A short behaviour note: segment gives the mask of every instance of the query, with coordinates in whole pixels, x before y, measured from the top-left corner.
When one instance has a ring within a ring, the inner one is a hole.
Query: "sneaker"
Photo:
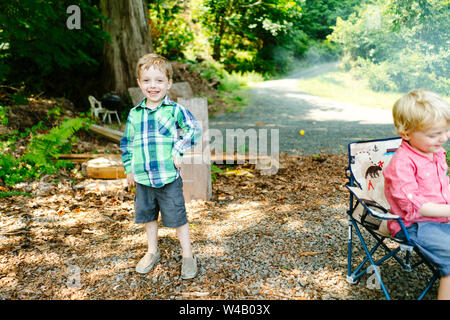
[[[191,279],[197,276],[198,271],[197,264],[197,259],[194,255],[192,258],[182,258],[181,278],[186,280],[187,279]]]
[[[161,255],[159,248],[158,249],[155,255],[147,252],[144,256],[138,263],[136,266],[136,272],[143,274],[148,273],[154,266],[159,260]]]

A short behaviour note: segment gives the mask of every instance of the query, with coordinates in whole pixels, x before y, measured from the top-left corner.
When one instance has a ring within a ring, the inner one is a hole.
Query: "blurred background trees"
[[[338,18],[334,30],[329,39],[338,44],[343,53],[343,62],[347,70],[353,71],[356,76],[368,79],[371,89],[379,90],[404,92],[421,87],[436,91],[445,95],[449,95],[450,83],[448,77],[450,73],[450,40],[449,36],[450,24],[450,2],[445,0],[382,0],[374,2],[367,2],[360,7],[346,19]]]
[[[344,68],[356,77],[367,79],[374,90],[406,91],[418,87],[425,87],[445,94],[449,93],[449,2],[445,0],[213,0],[140,0],[130,6],[137,10],[125,19],[106,13],[103,0],[9,0],[0,2],[0,84],[23,89],[29,93],[44,93],[49,96],[65,96],[79,106],[86,105],[87,94],[101,95],[107,90],[122,90],[117,86],[106,83],[111,77],[110,64],[122,62],[121,68],[134,77],[134,57],[127,61],[127,57],[141,54],[137,48],[162,54],[173,60],[193,65],[206,64],[214,67],[213,72],[256,72],[268,77],[279,75],[290,71],[302,61],[313,64],[333,60],[342,60]],[[81,10],[81,28],[69,30],[65,25],[69,14],[65,11],[69,5],[78,5]],[[143,10],[148,17],[149,31],[135,26],[143,19],[139,12]],[[120,55],[108,59],[107,54],[120,47]],[[122,18],[126,16],[122,9]]]

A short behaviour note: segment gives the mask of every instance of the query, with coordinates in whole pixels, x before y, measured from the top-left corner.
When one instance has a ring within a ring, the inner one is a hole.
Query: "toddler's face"
[[[172,84],[172,80],[169,80],[166,74],[155,68],[151,67],[147,69],[141,70],[140,78],[138,79],[138,83],[144,95],[147,99],[147,106],[153,108],[159,105],[159,104],[164,98],[170,88]]]
[[[429,156],[431,156],[439,150],[440,150],[444,143],[449,139],[450,129],[445,120],[442,121],[426,129],[422,130],[418,130],[402,135],[402,138],[408,141],[412,147]]]

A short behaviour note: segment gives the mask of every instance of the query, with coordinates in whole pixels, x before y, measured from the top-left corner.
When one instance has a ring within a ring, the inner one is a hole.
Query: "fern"
[[[57,127],[50,130],[48,134],[34,136],[31,141],[23,158],[27,162],[33,164],[39,167],[51,164],[53,159],[58,159],[61,154],[70,151],[73,138],[69,139],[73,134],[84,126],[85,119],[79,118],[73,118],[65,121]]]
[[[31,140],[24,155],[17,160],[10,154],[0,154],[0,181],[7,185],[15,185],[16,183],[30,179],[38,179],[43,173],[50,174],[54,173],[61,167],[69,167],[73,164],[68,160],[57,160],[61,154],[70,152],[72,147],[72,143],[76,138],[73,134],[80,129],[89,127],[91,121],[85,117],[66,120],[57,127],[53,128],[46,135],[34,135]],[[28,133],[35,134],[36,130],[29,130]]]

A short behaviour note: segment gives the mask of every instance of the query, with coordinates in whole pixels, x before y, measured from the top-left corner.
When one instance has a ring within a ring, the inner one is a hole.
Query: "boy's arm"
[[[199,142],[201,138],[201,129],[198,123],[190,111],[186,108],[177,104],[175,112],[175,119],[177,124],[184,132],[182,136],[178,139],[174,145],[172,155],[176,159],[180,159],[183,155],[186,150]]]
[[[440,204],[427,202],[418,211],[422,216],[431,217],[450,217],[450,205],[448,204]]]
[[[392,161],[383,172],[385,180],[385,193],[395,202],[409,218],[411,220],[420,215],[419,210],[425,203],[430,202],[421,193],[416,179],[415,166],[409,159],[400,159],[402,160],[395,159],[399,161]]]
[[[132,171],[131,163],[132,161],[132,150],[134,134],[135,134],[133,125],[132,120],[131,111],[128,117],[126,125],[124,134],[120,142],[120,149],[122,152],[122,159],[124,166],[125,172],[128,176]]]

